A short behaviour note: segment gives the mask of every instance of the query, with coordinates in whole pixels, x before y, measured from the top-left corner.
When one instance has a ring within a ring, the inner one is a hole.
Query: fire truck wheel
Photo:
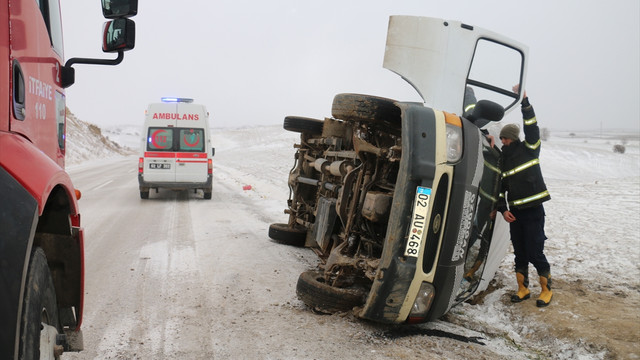
[[[292,228],[287,225],[289,224],[278,223],[274,223],[270,225],[268,234],[270,238],[276,242],[281,244],[302,247],[304,246],[306,238],[306,229],[302,228]]]
[[[376,123],[395,129],[401,126],[401,109],[395,105],[395,100],[391,99],[367,95],[344,93],[335,95],[332,106],[332,115],[334,118],[349,121]]]
[[[29,265],[27,275],[22,315],[21,319],[20,354],[20,359],[49,359],[54,353],[55,335],[60,332],[55,291],[51,274],[48,267],[46,256],[43,250],[38,247],[33,251]]]
[[[355,307],[363,304],[366,297],[366,290],[358,288],[340,288],[331,286],[326,283],[322,272],[316,270],[304,271],[300,276],[297,283],[296,292],[299,299],[303,301],[306,305],[319,312],[326,313],[346,312],[351,310]]]
[[[308,134],[317,135],[323,134],[322,133],[324,122],[320,120],[310,118],[293,116],[287,116],[284,120],[283,128],[289,131]]]

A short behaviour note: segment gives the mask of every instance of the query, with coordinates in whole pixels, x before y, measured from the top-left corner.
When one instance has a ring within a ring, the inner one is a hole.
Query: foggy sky
[[[224,0],[204,1],[139,0],[139,14],[132,19],[136,22],[136,48],[126,53],[123,63],[117,66],[76,65],[76,83],[67,90],[67,105],[80,119],[103,126],[142,123],[146,105],[165,96],[190,97],[207,106],[211,116],[212,127],[233,127],[280,124],[287,115],[323,118],[330,115],[333,95],[344,92],[362,93],[408,101],[421,101],[414,89],[398,76],[382,67],[389,15],[427,16],[460,21],[500,33],[529,46],[529,64],[526,89],[541,126],[557,130],[627,129],[640,132],[640,2],[636,0],[614,0],[606,2],[591,0],[546,0],[531,2],[500,0],[481,1],[473,0],[399,0],[394,2],[378,0],[326,0],[321,2]],[[101,51],[102,14],[99,0],[61,0],[65,36],[65,59],[73,57],[116,58]],[[519,110],[509,114],[519,120]]]

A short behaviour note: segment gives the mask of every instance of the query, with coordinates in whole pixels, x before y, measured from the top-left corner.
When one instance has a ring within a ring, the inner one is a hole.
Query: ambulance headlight
[[[429,311],[432,303],[435,296],[435,288],[430,283],[424,282],[421,285],[407,320],[407,322],[412,323],[418,323],[426,321],[426,318]]]

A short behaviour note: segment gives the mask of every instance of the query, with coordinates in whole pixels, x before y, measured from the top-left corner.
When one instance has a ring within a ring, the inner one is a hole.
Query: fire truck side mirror
[[[135,45],[135,24],[132,20],[124,18],[118,18],[105,23],[103,27],[103,43],[102,50],[107,53],[114,52],[127,51],[133,49]]]
[[[102,6],[103,16],[108,19],[126,18],[137,15],[138,0],[102,0]]]
[[[104,17],[111,20],[106,22],[103,27],[103,52],[112,53],[117,51],[118,55],[116,59],[106,59],[84,58],[76,57],[68,59],[61,69],[61,87],[66,88],[75,83],[75,70],[72,66],[76,64],[117,65],[121,63],[124,57],[124,51],[133,49],[135,44],[135,23],[127,18],[137,15],[138,0],[101,0],[103,13]]]

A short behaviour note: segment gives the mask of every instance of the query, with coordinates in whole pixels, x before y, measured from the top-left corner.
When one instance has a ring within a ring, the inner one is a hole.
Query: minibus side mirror
[[[466,115],[467,119],[479,127],[482,127],[488,123],[492,121],[496,122],[501,120],[504,116],[506,110],[499,104],[489,100],[479,100],[476,104],[472,111]]]
[[[215,147],[213,147],[212,150],[212,158],[215,154]]]

